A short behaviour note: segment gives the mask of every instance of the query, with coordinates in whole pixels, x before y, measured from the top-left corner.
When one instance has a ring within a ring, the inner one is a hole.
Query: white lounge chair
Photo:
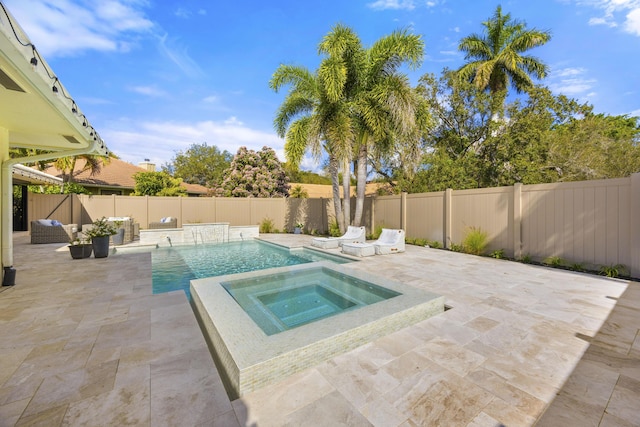
[[[381,255],[404,252],[405,250],[405,234],[404,230],[398,229],[383,229],[382,232],[377,240],[371,243],[344,243],[342,246],[342,252],[349,255],[360,256],[360,257],[369,256],[374,254]]]
[[[382,229],[382,232],[377,240],[373,243],[376,254],[380,255],[404,252],[405,250],[405,231],[401,229]]]
[[[345,243],[361,243],[365,242],[366,236],[366,231],[364,226],[357,227],[355,226],[349,226],[346,232],[343,236],[337,237],[320,237],[312,239],[311,244],[313,246],[325,249],[332,249],[337,248]]]

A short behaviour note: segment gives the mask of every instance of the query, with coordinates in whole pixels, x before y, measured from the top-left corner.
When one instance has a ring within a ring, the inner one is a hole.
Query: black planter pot
[[[108,257],[109,251],[109,242],[110,236],[104,236],[100,237],[92,237],[92,245],[95,258],[99,258]]]
[[[90,257],[93,251],[92,244],[82,244],[78,245],[69,245],[70,256],[74,259],[81,259]]]

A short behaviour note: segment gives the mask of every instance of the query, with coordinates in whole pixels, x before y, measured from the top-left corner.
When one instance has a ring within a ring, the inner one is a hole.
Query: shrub
[[[470,227],[466,234],[462,245],[464,252],[471,254],[477,255],[481,255],[484,251],[487,243],[488,234],[480,228]]]
[[[379,225],[375,225],[374,229],[372,230],[372,234],[370,235],[370,239],[378,239],[382,232],[383,227],[384,229],[384,224],[377,224]]]
[[[550,256],[543,260],[543,264],[554,267],[559,267],[563,265],[565,261],[561,258],[557,256]]]
[[[526,264],[530,264],[532,263],[532,259],[530,255],[528,254],[526,254],[520,258],[519,261]]]
[[[307,191],[300,185],[295,185],[290,191],[289,196],[292,198],[308,198],[309,196]]]
[[[464,249],[463,245],[455,244],[456,243],[451,243],[449,248],[451,251],[458,252],[463,252],[464,250]]]
[[[426,239],[422,238],[416,238],[415,241],[415,245],[421,246],[425,246],[429,243],[428,242]]]
[[[582,263],[574,263],[569,267],[570,269],[575,271],[582,272],[587,271]]]
[[[340,230],[339,225],[337,219],[333,218],[329,221],[329,235],[333,237],[340,237],[342,234]]]
[[[618,264],[616,265],[612,265],[606,266],[604,265],[600,267],[600,274],[604,275],[604,276],[612,278],[617,278],[620,274],[624,274],[626,272],[626,268],[627,267],[622,264]]]
[[[272,233],[276,232],[275,227],[274,221],[268,217],[265,217],[261,222],[259,226],[259,232],[262,233]]]
[[[490,257],[497,259],[504,259],[505,256],[503,248],[498,250],[493,250],[495,251],[491,252]]]
[[[429,247],[438,249],[441,248],[442,248],[442,244],[438,241],[434,240],[435,241],[428,241],[427,243]]]

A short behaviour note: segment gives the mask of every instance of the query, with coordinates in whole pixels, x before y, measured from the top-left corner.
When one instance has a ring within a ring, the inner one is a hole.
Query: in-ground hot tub
[[[378,338],[444,311],[444,297],[396,282],[352,271],[346,267],[328,262],[317,262],[308,264],[195,280],[191,280],[191,292],[196,312],[202,324],[231,397],[236,398]]]

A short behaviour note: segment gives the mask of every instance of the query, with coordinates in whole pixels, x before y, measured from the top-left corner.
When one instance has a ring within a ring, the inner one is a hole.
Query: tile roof
[[[105,164],[101,159],[102,167],[98,173],[91,175],[91,170],[83,170],[87,161],[79,157],[76,163],[73,178],[74,182],[89,187],[107,187],[111,188],[116,187],[133,190],[135,186],[135,182],[133,175],[138,172],[147,172],[148,170],[118,159],[112,158]],[[209,191],[206,187],[196,184],[191,184],[183,183],[182,186],[187,189],[187,193],[205,195]],[[63,172],[52,165],[45,169],[45,172],[54,176],[62,177]]]

